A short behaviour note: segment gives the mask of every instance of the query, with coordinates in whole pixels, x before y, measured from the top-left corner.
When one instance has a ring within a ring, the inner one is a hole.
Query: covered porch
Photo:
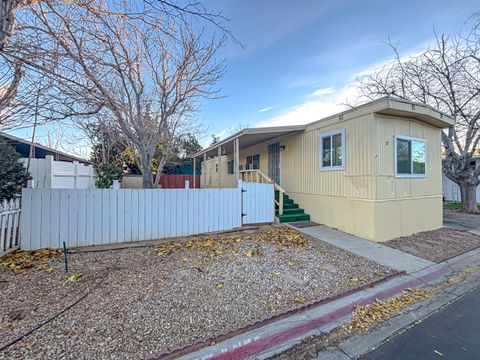
[[[293,208],[293,202],[289,199],[281,185],[281,153],[286,149],[281,140],[291,135],[305,131],[305,124],[295,126],[289,126],[262,128],[246,128],[207,148],[192,155],[195,170],[196,161],[202,160],[201,174],[200,179],[202,188],[215,188],[236,187],[239,179],[248,182],[273,183],[276,191],[276,200],[277,212],[280,216],[284,214],[284,207],[292,206],[291,213],[299,212]]]

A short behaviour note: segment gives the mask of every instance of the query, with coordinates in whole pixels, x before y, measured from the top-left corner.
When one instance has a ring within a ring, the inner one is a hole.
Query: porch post
[[[222,187],[221,186],[221,175],[222,171],[221,166],[221,146],[219,146],[218,149],[218,161],[218,188]]]
[[[196,157],[194,157],[193,160],[193,188],[196,188]]]
[[[235,141],[235,146],[234,146],[236,150],[235,154],[234,163],[235,169],[235,173],[237,177],[237,179],[240,179],[241,177],[239,167],[239,149],[239,138],[236,138]]]

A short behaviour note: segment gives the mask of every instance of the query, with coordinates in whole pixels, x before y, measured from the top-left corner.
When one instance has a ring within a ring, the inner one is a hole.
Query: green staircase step
[[[306,214],[285,214],[281,216],[278,216],[280,222],[282,223],[300,221],[309,221],[310,219],[310,215]]]
[[[302,214],[304,213],[304,209],[300,208],[286,209],[284,207],[283,214]],[[278,209],[276,209],[276,215],[278,215]]]
[[[279,212],[279,206],[275,204],[275,209],[276,215],[281,223],[289,222],[302,221],[310,221],[310,214],[305,214],[304,209],[300,208],[298,204],[286,194],[284,192],[283,197],[283,213],[280,217]],[[280,193],[277,191],[275,191],[275,198],[277,202],[280,197]]]
[[[298,204],[292,203],[288,204],[284,204],[283,208],[286,209],[292,209],[299,208]],[[276,209],[278,209],[278,207],[276,204]]]

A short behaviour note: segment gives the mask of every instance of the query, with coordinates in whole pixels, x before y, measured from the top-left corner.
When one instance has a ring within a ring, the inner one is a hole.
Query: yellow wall
[[[412,119],[387,117],[369,114],[343,121],[335,118],[309,126],[305,132],[291,137],[285,141],[286,148],[282,155],[282,185],[286,192],[310,214],[312,220],[358,236],[377,241],[383,241],[421,231],[435,229],[442,226],[441,141],[441,130],[424,124]],[[396,178],[394,172],[394,135],[402,135],[420,138],[427,140],[427,174],[425,178]],[[319,171],[319,134],[339,128],[345,128],[345,170]]]
[[[202,188],[214,188],[218,187],[219,176],[219,172],[216,171],[218,162],[217,157],[209,159],[207,159],[206,162],[202,162],[201,175],[200,179]],[[236,187],[236,179],[234,174],[228,174],[228,169],[227,162],[231,158],[225,155],[221,157],[221,161],[220,165],[219,170],[221,174],[221,179],[220,186],[223,188],[227,188]]]
[[[375,199],[375,181],[373,153],[375,139],[373,131],[375,122],[374,115],[370,114],[358,118],[342,122],[336,121],[328,121],[308,127],[305,132],[290,137],[284,141],[285,149],[282,153],[281,160],[282,187],[288,192],[338,197],[369,199]],[[341,128],[345,128],[345,166],[345,170],[319,171],[319,134]]]
[[[279,141],[285,148],[281,153],[281,185],[286,191],[311,217],[313,221],[365,238],[377,241],[383,241],[417,232],[439,228],[442,223],[441,130],[413,119],[381,116],[371,113],[360,113],[360,116],[345,118],[336,116],[308,125],[306,131],[255,145],[240,151],[240,163],[245,164],[247,155],[260,154],[260,170],[268,175],[268,144]],[[425,139],[427,143],[427,162],[425,178],[396,178],[394,172],[394,135],[402,135]],[[319,134],[341,128],[345,128],[345,170],[319,171]],[[223,186],[231,186],[227,173],[227,159],[233,159],[233,154],[222,157]],[[207,165],[207,173],[211,174],[215,162],[212,158]],[[217,186],[215,182],[210,182],[212,187]],[[232,187],[236,183],[233,176]]]

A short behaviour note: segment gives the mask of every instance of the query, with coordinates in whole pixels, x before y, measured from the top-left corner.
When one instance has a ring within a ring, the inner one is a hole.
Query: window
[[[345,170],[345,129],[339,129],[325,133],[319,134],[320,150],[320,170]]]
[[[219,167],[217,162],[215,165],[215,172],[218,173]]]
[[[251,169],[259,169],[259,154],[254,154],[256,155],[247,156],[246,159],[246,168],[250,170]]]
[[[227,165],[227,174],[234,174],[234,160],[228,160]]]
[[[426,140],[413,138],[404,136],[396,136],[395,141],[396,146],[395,149],[395,175],[398,177],[424,177],[426,173]]]

